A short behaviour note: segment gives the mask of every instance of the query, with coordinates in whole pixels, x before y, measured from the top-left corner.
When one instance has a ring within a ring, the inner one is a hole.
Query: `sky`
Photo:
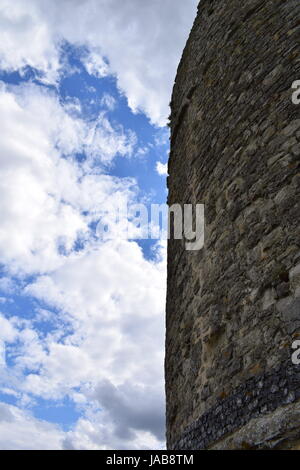
[[[166,263],[166,240],[102,239],[97,234],[97,225],[108,207],[111,211],[122,204],[156,204],[165,202],[167,196],[166,181],[169,138],[167,123],[171,93],[178,63],[196,13],[197,0],[50,0],[0,0],[0,118],[1,122],[0,165],[0,449],[162,449],[165,445],[164,362]]]

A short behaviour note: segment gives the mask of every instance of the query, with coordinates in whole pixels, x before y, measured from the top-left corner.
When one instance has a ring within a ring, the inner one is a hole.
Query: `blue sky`
[[[11,2],[0,0],[0,110],[2,126],[0,149],[1,182],[0,189],[0,449],[152,449],[164,447],[164,389],[163,378],[165,289],[166,279],[166,242],[157,240],[100,240],[94,232],[105,207],[114,208],[126,201],[132,204],[160,204],[166,201],[166,168],[169,146],[169,134],[167,126],[168,106],[177,65],[196,11],[196,0],[184,6],[179,0],[167,0],[163,6],[156,0],[149,2],[105,0],[52,1],[36,0]]]

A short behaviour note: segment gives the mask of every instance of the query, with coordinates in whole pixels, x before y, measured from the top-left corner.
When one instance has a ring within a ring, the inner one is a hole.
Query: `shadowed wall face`
[[[298,0],[230,0],[202,0],[192,31],[179,66],[171,104],[171,151],[169,163],[169,204],[205,203],[205,247],[199,252],[186,251],[182,240],[170,240],[168,248],[168,277],[166,355],[167,435],[168,447],[178,449],[223,448],[296,448],[300,441],[300,367],[292,363],[292,344],[300,335],[300,208],[299,204],[300,188],[299,160],[300,156],[300,107],[292,103],[292,83],[300,78],[300,4]]]

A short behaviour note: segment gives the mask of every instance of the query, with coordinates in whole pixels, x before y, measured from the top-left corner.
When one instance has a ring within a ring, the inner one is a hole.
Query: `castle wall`
[[[298,448],[300,440],[300,367],[291,362],[292,344],[300,335],[300,171],[300,107],[292,103],[291,83],[300,78],[300,0],[202,0],[178,70],[171,103],[171,150],[169,162],[169,204],[205,203],[205,245],[201,251],[186,251],[183,240],[170,240],[168,247],[168,270],[166,352],[167,441],[169,449],[230,448]]]

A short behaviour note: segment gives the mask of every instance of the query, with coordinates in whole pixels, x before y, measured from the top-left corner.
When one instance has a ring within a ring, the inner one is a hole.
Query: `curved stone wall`
[[[201,251],[187,251],[183,240],[168,240],[168,271],[166,352],[167,440],[169,448],[182,449],[221,448],[298,448],[300,440],[300,367],[292,362],[292,344],[300,335],[300,175],[299,170],[300,148],[300,106],[292,103],[292,83],[300,78],[300,0],[202,0],[178,70],[171,103],[171,150],[169,162],[169,204],[205,203],[205,245]]]

